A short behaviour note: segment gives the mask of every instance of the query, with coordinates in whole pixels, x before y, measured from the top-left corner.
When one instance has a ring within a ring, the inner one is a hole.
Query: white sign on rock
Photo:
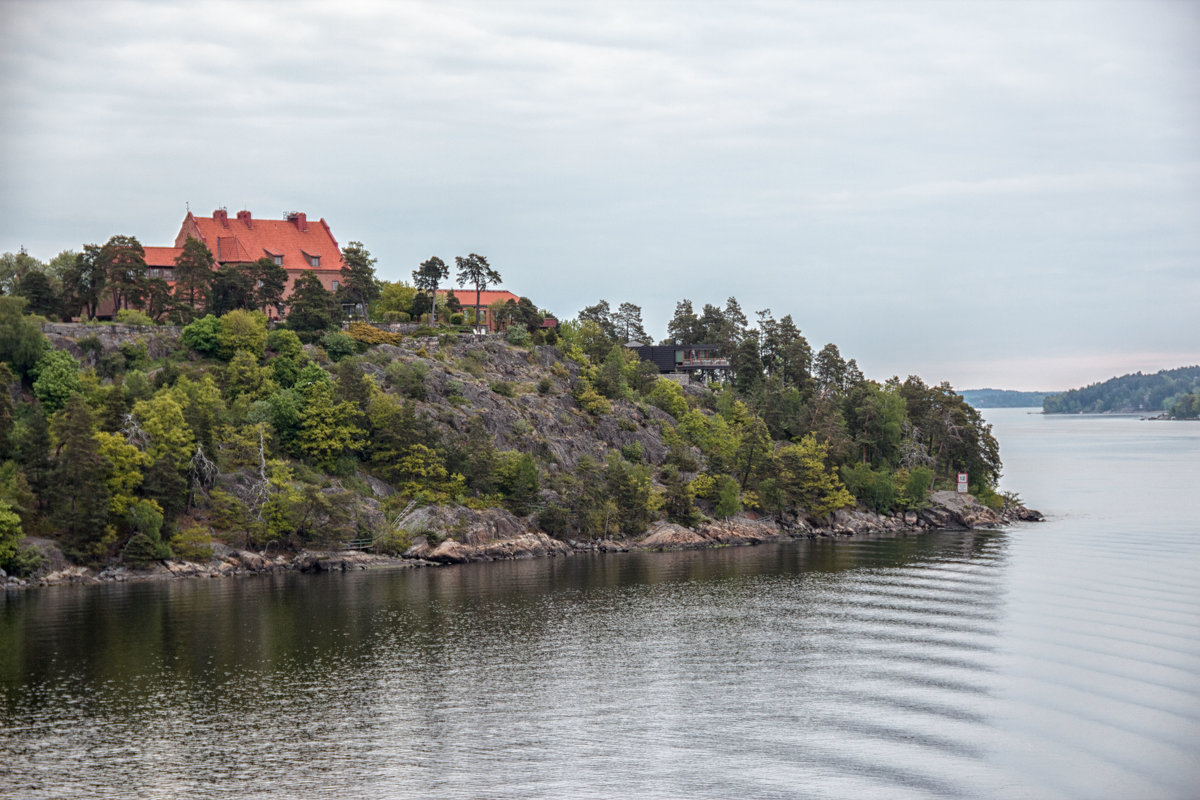
[[[958,493],[968,493],[968,473],[964,472],[959,472],[957,475],[957,485],[956,489]]]

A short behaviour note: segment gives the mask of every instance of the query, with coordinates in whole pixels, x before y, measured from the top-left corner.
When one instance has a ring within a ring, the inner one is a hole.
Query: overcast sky
[[[380,278],[408,280],[420,260],[479,252],[489,257],[509,288],[566,318],[599,299],[641,304],[649,333],[661,338],[678,299],[721,304],[732,294],[747,312],[790,313],[816,349],[831,341],[875,379],[912,374],[966,388],[1062,389],[1130,372],[1200,363],[1200,2],[1124,2],[556,2],[92,3],[0,0],[0,252],[24,247],[41,259],[122,233],[156,245],[170,245],[188,208],[205,215],[219,206],[273,218],[295,209],[327,220],[341,243],[360,239],[377,258]]]

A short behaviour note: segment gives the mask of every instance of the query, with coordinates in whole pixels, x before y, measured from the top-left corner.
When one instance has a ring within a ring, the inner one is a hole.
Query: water
[[[989,413],[1004,449],[1006,480],[1050,520],[1000,531],[790,544],[675,554],[626,554],[403,571],[49,589],[7,596],[0,604],[0,796],[770,798],[780,797],[1181,798],[1197,796],[1200,785],[1200,532],[1192,502],[1200,477],[1200,424],[1140,422],[1134,418],[1042,417],[1006,408]]]

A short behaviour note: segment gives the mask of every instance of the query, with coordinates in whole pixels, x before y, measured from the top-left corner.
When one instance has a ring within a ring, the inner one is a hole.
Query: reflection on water
[[[51,589],[10,595],[0,603],[0,795],[80,796],[633,797],[1187,797],[1198,780],[1200,625],[1195,530],[1168,520],[1142,535],[1120,516],[1081,520],[1043,501],[1051,522],[1007,531],[815,542],[682,553],[601,555],[421,570]],[[1009,469],[1058,471],[1072,448],[1013,416]],[[1126,488],[1152,480],[1139,474],[1122,476]]]

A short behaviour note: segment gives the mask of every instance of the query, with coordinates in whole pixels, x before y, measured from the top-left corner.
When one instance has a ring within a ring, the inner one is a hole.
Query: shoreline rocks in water
[[[22,579],[0,574],[0,585],[10,589],[67,584],[166,580],[184,578],[215,578],[288,572],[332,572],[384,567],[405,568],[489,561],[568,556],[577,553],[607,553],[640,550],[664,551],[750,545],[809,538],[883,534],[904,535],[936,530],[991,530],[1012,523],[1044,520],[1042,513],[1022,506],[1010,506],[996,513],[969,495],[946,491],[933,493],[926,509],[884,515],[858,510],[838,510],[823,526],[801,519],[780,522],[745,512],[726,520],[710,520],[693,529],[665,521],[655,523],[641,536],[627,540],[605,539],[596,541],[558,540],[535,528],[531,518],[521,518],[501,509],[474,510],[460,507],[429,507],[418,510],[408,521],[409,529],[421,531],[401,557],[354,551],[302,551],[298,553],[272,554],[224,548],[208,562],[162,561],[142,570],[119,565],[96,572],[86,567],[62,565],[40,577]]]

